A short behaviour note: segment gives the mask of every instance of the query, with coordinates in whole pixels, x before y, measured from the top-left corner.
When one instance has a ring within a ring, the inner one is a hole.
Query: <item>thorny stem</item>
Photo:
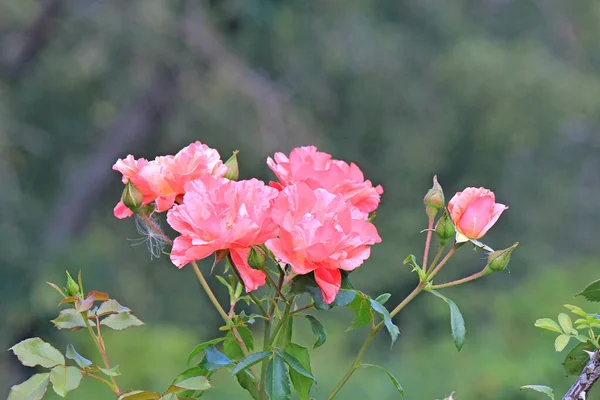
[[[429,217],[425,246],[422,267],[425,272],[427,272],[427,263],[431,240],[433,231],[434,217]]]
[[[87,312],[81,313],[84,320],[86,326],[103,360],[104,364],[107,369],[111,369],[103,342],[100,335],[100,330],[97,326],[98,335],[95,334],[91,326],[87,317]],[[121,391],[118,385],[114,376],[110,376],[112,383],[111,387],[114,393],[119,396],[121,395]]]

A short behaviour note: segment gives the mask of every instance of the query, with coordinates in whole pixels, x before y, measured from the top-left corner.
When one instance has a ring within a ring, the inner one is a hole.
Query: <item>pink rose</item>
[[[298,183],[284,188],[273,205],[272,218],[280,227],[279,237],[267,241],[266,245],[272,251],[279,261],[290,265],[295,274],[305,274],[314,272],[316,282],[321,290],[325,302],[330,303],[334,300],[340,288],[341,282],[340,269],[350,271],[360,266],[370,255],[370,245],[381,242],[381,240],[374,225],[365,220],[365,214],[353,206],[340,195],[336,195],[320,188],[313,190],[305,183]]]
[[[170,257],[172,262],[179,268],[192,261],[203,259],[218,250],[229,249],[233,261],[243,281],[247,291],[252,291],[265,283],[264,273],[249,266],[247,260],[251,246],[263,244],[269,239],[276,237],[279,229],[271,217],[271,207],[278,194],[277,190],[256,179],[241,181],[231,181],[224,178],[216,178],[210,175],[206,175],[185,185],[185,193],[182,205],[176,205],[167,213],[167,221],[172,228],[181,234],[174,241]]]
[[[226,173],[227,167],[223,164],[217,151],[197,141],[184,148],[175,155],[161,156],[152,161],[141,159],[137,160],[131,155],[117,161],[112,168],[123,174],[122,183],[130,181],[144,196],[143,205],[156,202],[156,211],[160,212],[165,211],[172,207],[175,201],[183,196],[185,184],[206,174],[221,177]],[[114,215],[118,218],[130,217],[133,213],[120,201],[114,209]]]
[[[494,225],[504,210],[508,208],[506,205],[495,203],[495,196],[493,192],[482,187],[478,188],[468,187],[464,191],[456,193],[454,197],[448,202],[448,209],[457,231],[456,238],[457,242],[464,242],[470,239],[478,239],[484,236],[489,229]]]
[[[343,161],[332,159],[330,154],[319,151],[313,146],[295,148],[291,152],[289,158],[282,153],[275,153],[274,160],[269,157],[266,162],[280,181],[280,185],[272,182],[272,186],[284,187],[297,182],[304,182],[312,189],[322,188],[334,194],[340,194],[352,204],[365,213],[373,212],[378,206],[383,189],[380,185],[375,188],[369,180],[365,180],[362,171],[353,162],[349,165]]]

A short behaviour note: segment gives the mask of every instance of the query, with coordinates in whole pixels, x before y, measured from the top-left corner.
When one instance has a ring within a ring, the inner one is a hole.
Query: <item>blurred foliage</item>
[[[356,162],[373,182],[385,186],[384,198],[375,221],[383,238],[367,264],[352,276],[355,286],[371,294],[392,292],[391,305],[411,291],[416,279],[401,262],[408,253],[421,253],[426,219],[420,204],[436,173],[448,196],[466,186],[486,186],[496,191],[498,201],[511,206],[484,242],[497,249],[521,242],[511,261],[511,274],[497,274],[471,285],[446,291],[464,313],[468,328],[466,347],[457,354],[449,337],[446,305],[432,297],[414,303],[398,317],[402,334],[392,351],[384,334],[369,355],[394,371],[412,399],[434,399],[456,390],[458,399],[529,399],[536,395],[517,392],[522,384],[551,384],[559,391],[569,386],[548,334],[532,327],[536,318],[555,315],[584,285],[597,278],[600,181],[600,44],[600,2],[561,2],[557,0],[459,0],[448,2],[429,0],[330,0],[326,1],[236,0],[185,1],[181,0],[5,0],[0,3],[0,313],[0,348],[6,348],[27,336],[41,336],[57,344],[84,339],[55,332],[48,321],[56,315],[56,296],[44,282],[61,280],[65,269],[82,270],[86,279],[133,309],[148,325],[125,333],[127,339],[111,342],[109,349],[124,374],[124,386],[161,389],[182,369],[192,344],[214,336],[219,322],[188,270],[176,270],[165,257],[151,261],[143,246],[131,247],[128,240],[138,237],[132,220],[116,221],[111,212],[122,189],[118,174],[109,170],[116,158],[132,153],[148,157],[171,153],[197,139],[219,150],[224,159],[238,148],[242,177],[273,178],[264,163],[265,157],[301,144],[315,144],[340,159]],[[325,368],[326,360],[349,361],[362,339],[361,332],[339,336],[352,316],[343,311],[332,313],[325,323],[332,337],[343,337],[345,341],[330,341],[315,353],[314,371],[319,378],[318,397],[344,372]],[[344,390],[345,398],[395,398],[387,378],[377,371],[360,370]],[[465,276],[482,268],[484,260],[463,250],[438,280]],[[0,362],[0,395],[29,375],[7,355]],[[56,3],[61,6],[45,40],[36,40],[35,29],[48,6]],[[138,111],[150,123],[133,139],[123,140],[140,125],[118,123]],[[205,398],[235,397],[228,385],[218,385]],[[92,381],[77,398],[106,398]],[[307,326],[296,333],[310,345],[313,339]],[[147,91],[164,75],[170,79],[156,92]],[[21,56],[31,43],[40,45],[30,58]],[[161,350],[153,356],[143,350],[151,346]],[[147,104],[154,92],[161,105]]]

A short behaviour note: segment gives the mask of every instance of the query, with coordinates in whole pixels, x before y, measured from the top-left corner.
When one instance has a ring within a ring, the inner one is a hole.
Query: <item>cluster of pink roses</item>
[[[315,146],[295,148],[288,158],[280,152],[266,162],[280,180],[269,185],[256,179],[237,181],[226,179],[227,167],[221,160],[217,151],[197,141],[173,156],[158,157],[154,160],[136,159],[132,156],[117,161],[113,168],[123,174],[123,182],[132,184],[143,196],[142,206],[155,201],[157,212],[168,211],[167,220],[170,226],[181,234],[174,241],[170,258],[179,269],[191,261],[203,259],[217,251],[227,249],[247,291],[253,291],[265,283],[265,273],[249,266],[248,257],[252,246],[266,245],[281,264],[289,264],[294,274],[307,274],[312,272],[326,302],[331,303],[335,298],[341,286],[341,270],[350,271],[360,266],[370,255],[370,246],[381,241],[376,228],[369,220],[369,213],[378,207],[383,189],[379,186],[374,187],[356,165],[332,159],[330,154],[319,152]],[[132,215],[132,211],[121,201],[114,209],[115,217],[122,218]]]

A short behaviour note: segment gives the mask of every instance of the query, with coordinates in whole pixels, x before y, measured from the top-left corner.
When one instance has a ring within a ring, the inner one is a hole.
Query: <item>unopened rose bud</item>
[[[505,270],[509,264],[512,251],[517,247],[519,243],[517,241],[514,245],[506,249],[495,251],[488,255],[488,261],[486,266],[484,269],[484,273],[485,275]]]
[[[79,294],[80,288],[78,284],[73,280],[69,272],[67,271],[66,270],[67,278],[67,284],[65,290],[67,296],[74,296],[78,294]]]
[[[264,269],[264,265],[266,261],[266,256],[263,250],[258,247],[254,246],[250,248],[248,259],[248,263],[251,268],[255,269],[260,270]]]
[[[123,204],[131,210],[131,211],[136,212],[143,202],[144,197],[140,190],[138,189],[129,181],[126,185],[124,189],[122,194],[122,198]]]
[[[238,150],[234,151],[232,156],[225,162],[225,166],[227,167],[227,171],[224,177],[230,180],[234,180],[234,181],[238,180],[239,176],[239,167],[237,159]]]
[[[424,198],[424,202],[426,210],[427,215],[431,218],[435,217],[438,211],[444,207],[444,196],[443,191],[441,186],[437,180],[437,176],[433,176],[433,185]]]
[[[445,210],[442,216],[438,221],[435,228],[436,233],[440,240],[440,245],[443,246],[451,239],[455,237],[455,230],[454,225],[451,219],[448,214],[447,210]]]

